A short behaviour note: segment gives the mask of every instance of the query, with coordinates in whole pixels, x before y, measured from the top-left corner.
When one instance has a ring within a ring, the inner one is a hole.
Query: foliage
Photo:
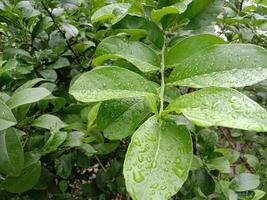
[[[267,115],[267,53],[266,49],[267,37],[267,1],[222,0],[130,0],[126,1],[104,0],[58,0],[48,1],[30,0],[26,1],[12,0],[2,0],[0,6],[0,199],[137,199],[171,199],[256,200],[266,198],[267,184],[267,153],[266,149]]]

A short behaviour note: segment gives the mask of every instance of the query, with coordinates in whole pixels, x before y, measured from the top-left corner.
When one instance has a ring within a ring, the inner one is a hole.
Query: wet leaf
[[[177,125],[173,120],[166,120],[162,121],[153,116],[140,126],[138,130],[135,132],[129,145],[124,163],[124,167],[123,171],[126,182],[127,189],[133,199],[170,199],[180,189],[187,177],[191,163],[192,157],[192,146],[190,134],[184,126]]]

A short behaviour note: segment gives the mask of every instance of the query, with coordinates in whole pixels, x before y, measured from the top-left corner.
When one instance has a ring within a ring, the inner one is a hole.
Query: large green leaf
[[[235,190],[236,191],[240,192],[250,190],[256,189],[259,185],[260,183],[260,179],[259,175],[255,174],[246,173],[242,173],[237,176],[232,180],[231,185]]]
[[[19,176],[23,168],[24,162],[24,154],[21,142],[15,130],[11,128],[7,129],[7,130],[0,132],[0,171],[5,174],[8,175],[13,176]]]
[[[130,97],[146,96],[151,95],[157,93],[155,85],[145,79],[141,76],[137,74],[126,69],[121,68],[114,66],[107,66],[105,67],[99,67],[89,72],[83,74],[74,82],[70,88],[70,94],[74,96],[78,100],[84,102],[93,102],[114,99]]]
[[[8,106],[3,102],[0,99],[0,131],[8,128],[11,126],[15,125],[17,122],[12,112]]]
[[[107,5],[99,9],[92,15],[91,20],[94,23],[107,20],[111,20],[111,23],[114,24],[123,18],[127,13],[129,8],[130,8],[130,4],[126,3],[113,3],[109,5]]]
[[[127,99],[116,100],[112,100],[103,102],[99,110],[99,113],[97,119],[97,124],[100,129],[103,130],[105,137],[112,140],[119,140],[128,136],[132,134],[140,123],[151,111],[148,102],[143,98],[125,98]]]
[[[201,35],[197,35],[186,38],[182,40],[170,48],[167,53],[165,58],[166,62],[165,64],[170,67],[173,66],[177,65],[178,63],[182,63],[185,59],[200,51],[204,49],[212,46],[216,44],[221,44],[225,43],[223,39],[214,35],[208,34],[199,34]]]
[[[187,59],[178,64],[168,79],[168,84],[173,85],[185,86],[199,88],[212,86],[225,87],[241,87],[254,84],[267,78],[267,51],[264,49],[258,46],[247,44],[221,44],[212,46],[196,53]]]
[[[40,87],[36,88],[27,88],[19,91],[13,94],[9,100],[8,99],[7,104],[11,109],[27,104],[34,103],[46,97],[51,94],[47,89]]]
[[[32,126],[39,127],[50,130],[53,129],[59,129],[63,128],[67,126],[68,125],[61,120],[61,119],[56,116],[49,114],[44,114],[39,117],[32,122]]]
[[[159,22],[165,15],[172,14],[180,14],[186,11],[187,7],[192,1],[193,0],[183,0],[169,6],[163,7],[159,9],[155,10],[152,10],[151,15],[151,19],[155,22]]]
[[[146,121],[134,134],[128,148],[124,164],[124,168],[123,171],[126,182],[126,186],[128,191],[134,200],[153,199],[168,199],[176,193],[177,193],[187,178],[192,158],[192,147],[191,138],[189,133],[185,126],[178,125],[173,121],[168,119],[163,121],[159,120],[155,115]]]
[[[24,169],[23,170],[20,176],[16,177],[14,177],[10,176],[5,179],[0,186],[1,187],[2,187],[9,192],[14,193],[21,193],[26,191],[32,189],[34,185],[38,182],[41,172],[41,165],[39,161],[38,162],[33,164],[29,166]]]
[[[175,111],[178,113],[182,112],[185,116],[196,124],[200,126],[208,127],[211,126],[222,126],[246,130],[257,131],[267,131],[267,111],[255,102],[246,96],[239,92],[233,89],[227,88],[220,88],[213,87],[209,88],[205,88],[195,92],[178,97],[175,101],[168,106],[165,112]]]
[[[101,64],[108,59],[114,59],[121,58],[126,60],[134,65],[143,72],[148,72],[155,71],[159,70],[160,62],[159,56],[150,48],[144,44],[138,41],[132,41],[126,38],[127,37],[117,36],[112,36],[103,40],[98,46],[96,50],[96,55],[97,57],[93,62],[94,65],[99,65]]]

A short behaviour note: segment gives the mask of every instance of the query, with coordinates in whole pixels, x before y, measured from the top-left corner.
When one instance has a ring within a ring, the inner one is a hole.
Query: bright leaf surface
[[[27,104],[34,103],[46,97],[51,94],[47,89],[40,87],[38,88],[27,88],[19,91],[13,95],[11,96],[10,100],[8,100],[7,104],[11,109]]]
[[[91,18],[91,21],[94,23],[111,19],[112,24],[114,24],[124,17],[127,13],[128,10],[130,6],[130,4],[126,3],[112,3],[112,4],[105,6],[101,8],[94,13]]]
[[[126,186],[133,199],[168,199],[180,189],[187,177],[192,158],[192,147],[191,138],[189,133],[185,126],[178,126],[173,120],[160,121],[155,115],[146,121],[134,134],[128,148],[124,164],[124,170],[123,170],[126,182]]]
[[[8,106],[3,102],[0,99],[0,131],[8,128],[11,126],[15,125],[17,122],[12,112]]]
[[[215,45],[200,51],[177,65],[177,66],[171,74],[167,82],[172,85],[187,86],[189,87],[200,88],[212,86],[225,87],[241,87],[251,85],[266,79],[267,77],[267,51],[264,49],[258,46],[247,44],[223,44],[219,45]]]
[[[148,96],[157,93],[155,85],[145,79],[141,76],[137,74],[126,69],[121,68],[114,66],[109,66],[105,67],[100,67],[89,72],[85,73],[78,78],[73,84],[70,89],[70,93],[78,100],[84,102],[93,102],[114,99],[129,97]]]
[[[172,103],[167,107],[166,112],[174,111],[178,112],[182,112],[185,116],[197,125],[206,127],[213,126],[222,126],[246,130],[257,131],[267,131],[267,113],[265,109],[249,98],[241,93],[233,89],[227,88],[220,88],[212,87],[210,88],[205,88],[201,90],[179,97]]]
[[[166,54],[166,58],[165,58],[167,67],[168,66],[174,66],[178,64],[183,62],[183,60],[204,49],[216,44],[221,44],[225,43],[223,39],[214,35],[208,34],[199,34],[201,35],[197,35],[186,38],[182,40],[169,49],[168,53]]]
[[[96,54],[97,58],[92,62],[96,65],[101,65],[105,60],[110,59],[114,59],[121,58],[126,60],[134,65],[143,72],[146,72],[155,71],[159,70],[160,62],[159,58],[155,52],[150,48],[144,44],[138,41],[132,41],[126,38],[127,37],[116,36],[112,36],[103,40],[98,46],[96,50]]]

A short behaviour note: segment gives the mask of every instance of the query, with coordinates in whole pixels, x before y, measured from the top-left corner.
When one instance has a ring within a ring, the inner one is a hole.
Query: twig
[[[160,97],[160,115],[163,112],[164,108],[164,98],[165,84],[164,75],[165,77],[164,71],[165,73],[165,56],[166,40],[166,36],[164,36],[164,42],[161,53],[161,70],[160,68],[161,76],[161,80]]]
[[[223,135],[227,141],[229,145],[232,148],[230,149],[236,150],[236,146],[235,145],[232,141],[231,137],[231,133],[229,129],[221,127],[218,128],[219,130]],[[242,156],[244,155],[240,153],[240,161],[245,164],[245,166],[251,173],[255,173],[255,169],[251,166],[249,164],[246,160],[244,156]]]
[[[241,0],[239,10],[241,12],[243,8],[243,6],[244,0]]]
[[[65,40],[66,43],[71,52],[73,53],[79,64],[81,64],[80,61],[79,57],[74,50],[66,37],[65,33],[63,32],[55,20],[54,16],[53,16],[51,11],[49,9],[42,0],[41,3],[44,9],[48,14],[52,20],[54,25],[58,30]]]
[[[99,158],[96,156],[95,157],[98,163],[104,171],[104,172],[108,171],[106,169]]]

